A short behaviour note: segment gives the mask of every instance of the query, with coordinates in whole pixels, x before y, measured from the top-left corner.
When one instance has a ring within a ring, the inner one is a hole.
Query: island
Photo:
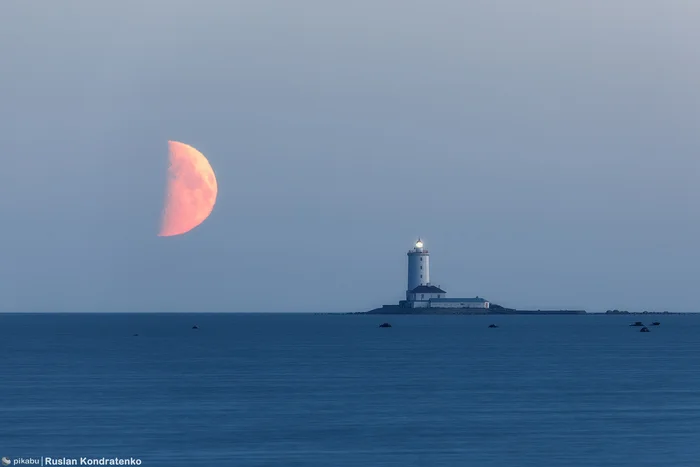
[[[424,307],[416,308],[399,305],[387,305],[367,311],[361,312],[352,312],[347,314],[398,315],[396,314],[407,315],[561,315],[583,315],[588,313],[584,310],[526,310],[507,308],[496,304],[490,303],[488,308],[476,308],[472,307],[456,308],[438,308]]]
[[[586,314],[586,310],[523,310],[508,308],[492,303],[482,297],[466,297],[447,298],[447,292],[440,286],[430,282],[430,254],[423,241],[419,237],[413,247],[407,252],[408,262],[406,298],[395,304],[387,305],[364,312],[353,312],[348,314],[437,315],[547,315],[558,314],[577,315]]]

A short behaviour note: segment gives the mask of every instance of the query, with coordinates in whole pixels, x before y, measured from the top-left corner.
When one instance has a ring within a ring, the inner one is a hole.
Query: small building
[[[429,308],[474,308],[489,309],[489,302],[481,297],[476,297],[474,298],[434,298],[429,300]]]
[[[429,307],[430,300],[445,298],[446,292],[437,286],[431,285],[420,285],[407,292],[407,301],[411,303],[410,308]]]

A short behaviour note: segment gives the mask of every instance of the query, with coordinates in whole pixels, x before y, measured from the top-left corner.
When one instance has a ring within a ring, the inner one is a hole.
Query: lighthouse
[[[423,241],[419,238],[412,249],[407,252],[408,260],[407,294],[412,291],[417,287],[422,286],[428,286],[430,283],[429,251],[425,249]]]
[[[401,311],[406,308],[415,309],[420,308],[435,309],[438,313],[442,309],[451,308],[450,313],[463,313],[467,310],[478,309],[490,309],[489,301],[479,297],[469,298],[446,298],[446,291],[439,286],[432,285],[430,281],[430,269],[429,254],[422,239],[418,238],[413,247],[408,252],[408,267],[406,299],[399,301],[398,305],[387,305],[370,311],[369,313],[425,313],[424,311],[416,310],[407,312]]]

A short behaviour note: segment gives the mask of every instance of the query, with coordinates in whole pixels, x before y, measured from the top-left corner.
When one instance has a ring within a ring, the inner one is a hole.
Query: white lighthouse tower
[[[420,238],[415,244],[414,248],[408,251],[408,271],[407,294],[413,290],[419,286],[426,286],[430,284],[429,251],[424,248],[424,244]],[[407,300],[409,299],[407,295]]]

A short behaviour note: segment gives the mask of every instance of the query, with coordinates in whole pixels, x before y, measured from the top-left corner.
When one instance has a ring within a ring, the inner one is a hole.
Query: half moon
[[[166,193],[160,228],[158,236],[172,236],[184,234],[201,224],[211,213],[215,204],[218,190],[217,182],[213,169],[204,155],[194,148],[184,143],[169,141],[169,163]]]

